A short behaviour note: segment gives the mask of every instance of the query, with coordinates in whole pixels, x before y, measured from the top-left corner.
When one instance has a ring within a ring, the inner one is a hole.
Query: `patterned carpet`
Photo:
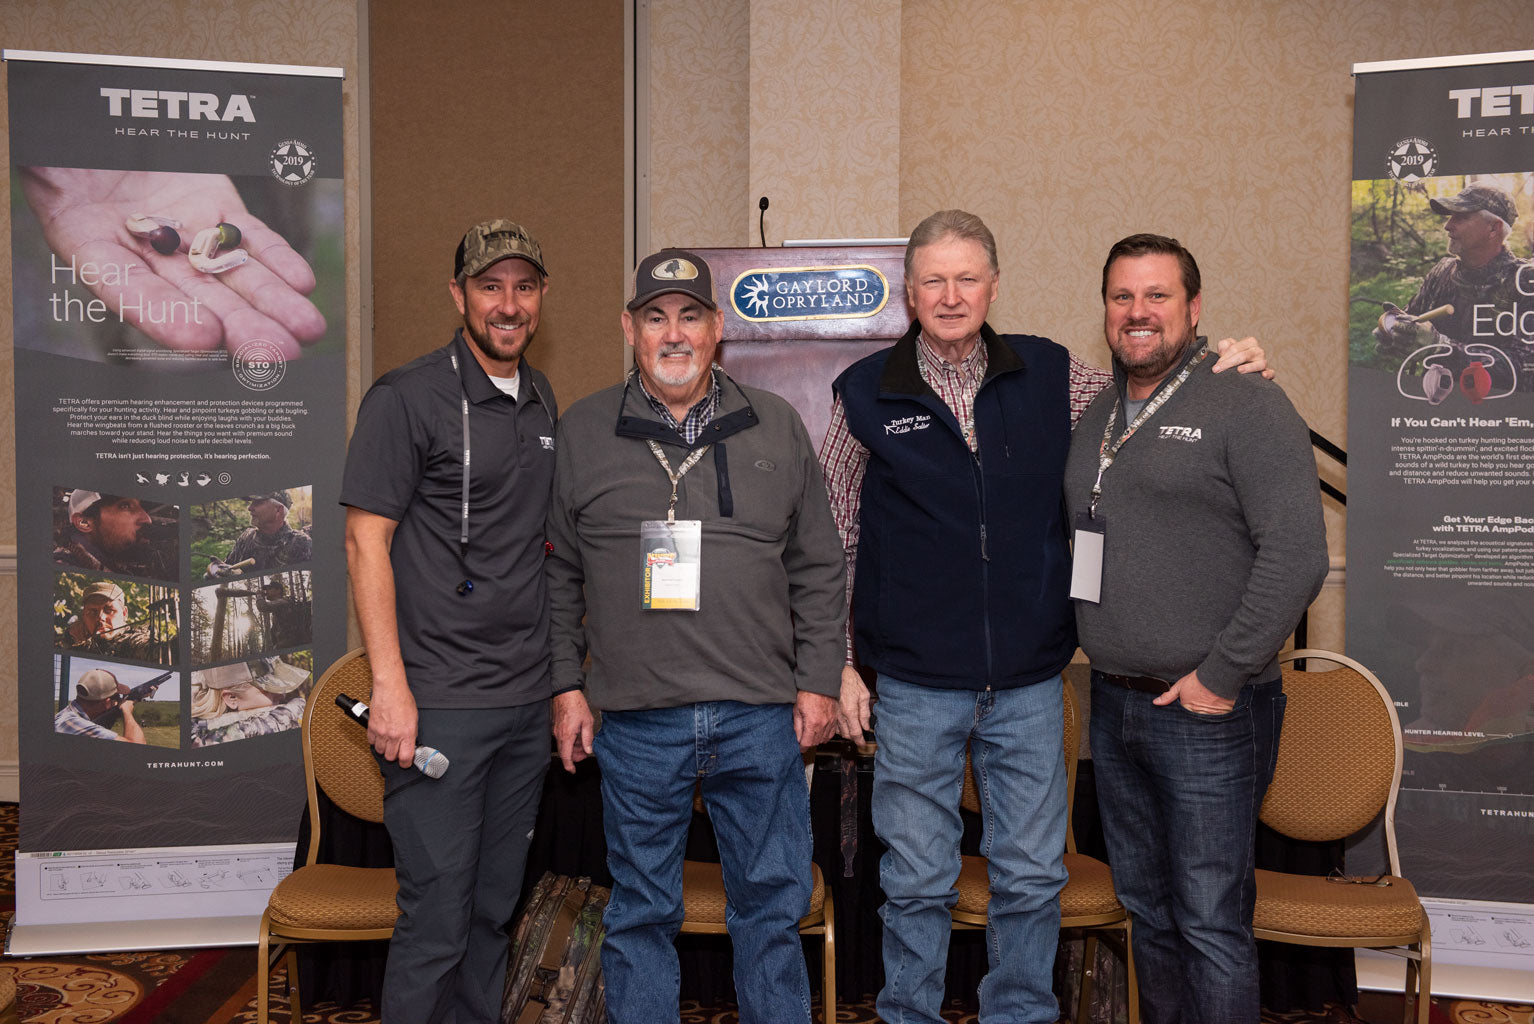
[[[23,1024],[256,1024],[254,949],[248,948],[168,951],[0,960],[0,970],[13,974],[17,985],[19,1021]],[[1402,1020],[1401,998],[1365,993],[1356,1016],[1337,1007],[1324,1014],[1264,1015],[1264,1024],[1382,1024]],[[1534,1006],[1443,1000],[1434,1003],[1432,1024],[1534,1024]],[[0,805],[0,937],[14,907],[14,858],[17,828],[17,805]],[[365,1002],[347,1008],[324,1003],[306,1008],[303,1024],[377,1024],[377,1013]],[[734,1006],[707,1007],[686,1001],[681,1006],[680,1024],[739,1024]],[[871,998],[855,1004],[839,1004],[835,1024],[878,1024]],[[975,1006],[955,1002],[943,1010],[947,1024],[976,1024]],[[287,1022],[289,1009],[285,996],[273,999],[273,1019]],[[286,993],[282,968],[274,974],[273,994]]]

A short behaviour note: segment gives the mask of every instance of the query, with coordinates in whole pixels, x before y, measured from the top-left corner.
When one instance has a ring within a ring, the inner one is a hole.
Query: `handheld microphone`
[[[764,225],[765,213],[769,206],[769,202],[768,197],[764,195],[759,200],[759,233],[762,247],[766,248]]]
[[[414,754],[414,767],[423,774],[432,779],[440,779],[451,764],[446,756],[434,748],[417,744]],[[339,693],[334,702],[351,718],[366,729],[369,719],[369,709],[367,704]]]

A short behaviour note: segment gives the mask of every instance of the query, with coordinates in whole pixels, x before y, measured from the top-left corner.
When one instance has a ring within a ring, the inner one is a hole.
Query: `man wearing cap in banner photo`
[[[154,630],[146,626],[127,623],[126,600],[122,588],[109,581],[98,581],[85,587],[82,593],[78,615],[65,627],[61,646],[99,655],[170,664],[174,654],[174,640],[157,636]]]
[[[163,546],[155,543],[154,520],[137,498],[74,488],[67,496],[67,522],[57,537],[52,556],[53,562],[94,571],[168,579],[174,578],[174,546],[167,552]]]
[[[292,528],[286,521],[292,501],[287,490],[252,496],[248,500],[248,508],[252,526],[241,532],[232,545],[226,561],[210,560],[206,575],[215,578],[264,573],[308,561],[312,558],[312,542],[308,532]],[[241,565],[248,560],[251,564],[247,566]]]
[[[507,926],[514,912],[548,759],[549,669],[544,527],[554,470],[556,405],[548,380],[525,359],[549,284],[541,247],[520,225],[496,219],[471,227],[458,246],[449,290],[463,323],[449,343],[379,377],[362,401],[347,458],[340,502],[347,507],[346,546],[355,604],[373,674],[369,737],[386,776],[385,821],[394,849],[400,914],[390,946],[382,1005],[384,1021],[472,1024],[498,1021],[508,950]],[[442,778],[428,779],[410,767],[418,739],[439,749],[452,763]]]
[[[133,715],[134,700],[126,700],[116,703],[114,698],[129,691],[129,687],[120,683],[112,673],[103,669],[92,669],[83,673],[75,683],[75,698],[59,710],[55,716],[54,727],[56,733],[141,744],[146,742],[144,731]],[[115,707],[122,713],[123,734],[119,735],[110,728],[94,720]]]
[[[831,736],[839,681],[845,585],[841,549],[812,443],[796,411],[779,396],[738,384],[712,363],[724,330],[707,263],[691,252],[672,249],[644,258],[620,322],[638,367],[626,380],[576,403],[560,422],[555,491],[549,517],[555,736],[567,771],[593,751],[601,767],[604,826],[614,887],[606,911],[602,962],[610,1021],[676,1021],[680,991],[675,937],[683,919],[681,864],[697,788],[718,839],[729,904],[736,995],[745,1024],[808,1022],[810,995],[796,923],[808,911],[812,884],[808,792],[800,753]],[[603,712],[594,737],[592,706]]]
[[[1509,366],[1517,377],[1516,391],[1534,390],[1534,359],[1518,341],[1534,342],[1528,331],[1519,329],[1517,319],[1505,334],[1498,325],[1497,314],[1534,306],[1534,263],[1516,256],[1506,244],[1518,215],[1513,197],[1493,184],[1471,183],[1452,197],[1427,201],[1432,211],[1445,218],[1443,227],[1448,239],[1448,253],[1427,272],[1422,284],[1404,311],[1387,302],[1377,335],[1382,352],[1405,357],[1431,343],[1449,341],[1460,352],[1444,362],[1456,375],[1475,361],[1485,366],[1498,394],[1508,390]],[[1486,345],[1505,353],[1506,361],[1496,358]],[[1416,318],[1437,310],[1430,321]]]

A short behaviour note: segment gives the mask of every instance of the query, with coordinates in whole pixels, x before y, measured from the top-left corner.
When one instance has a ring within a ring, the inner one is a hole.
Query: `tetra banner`
[[[1534,905],[1529,853],[1534,847],[1534,262],[1534,52],[1356,66],[1351,232],[1347,617],[1348,653],[1376,671],[1394,698],[1406,746],[1397,821],[1402,869],[1434,910],[1434,959],[1528,968],[1534,945],[1534,914],[1449,914],[1432,898]]]
[[[8,51],[16,433],[20,787],[26,810],[19,840],[15,950],[33,926],[260,915],[271,886],[288,871],[304,798],[299,726],[313,676],[345,649],[345,577],[336,489],[344,456],[345,296],[340,70]]]

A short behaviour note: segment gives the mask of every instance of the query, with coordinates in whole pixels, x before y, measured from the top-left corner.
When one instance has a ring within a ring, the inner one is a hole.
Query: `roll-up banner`
[[[344,451],[346,321],[341,70],[7,50],[16,433],[20,790],[23,803],[11,952],[40,953],[253,941],[271,887],[289,871],[304,798],[300,722],[313,678],[345,649],[345,571],[337,491]]]
[[[1347,652],[1376,671],[1394,698],[1406,742],[1397,820],[1403,874],[1416,886],[1432,916],[1434,964],[1460,964],[1507,968],[1534,975],[1534,432],[1534,51],[1357,65],[1351,211]],[[1362,846],[1349,854],[1349,873],[1374,871]]]

